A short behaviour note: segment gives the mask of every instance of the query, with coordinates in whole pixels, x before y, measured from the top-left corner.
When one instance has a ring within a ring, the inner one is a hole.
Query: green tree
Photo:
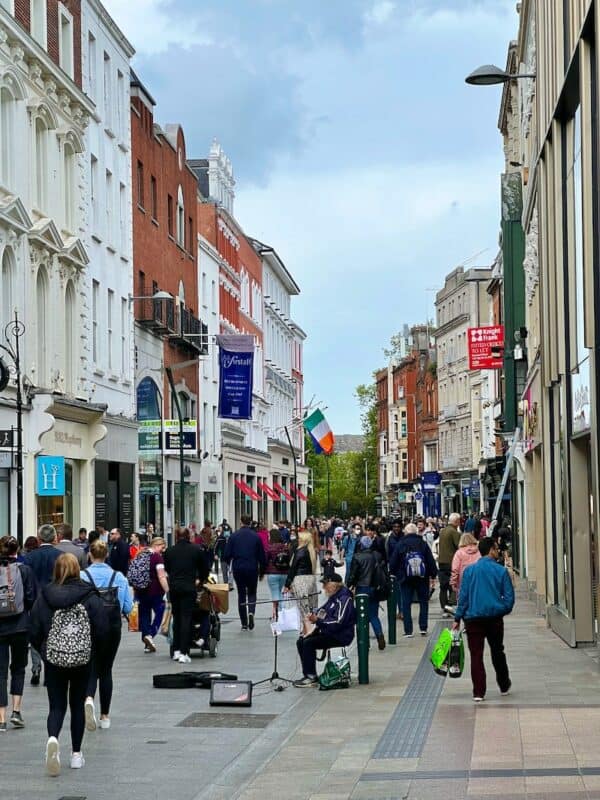
[[[376,514],[376,503],[375,498],[377,493],[378,477],[378,430],[377,407],[377,391],[375,381],[369,385],[361,384],[354,391],[361,410],[361,424],[363,435],[363,451],[359,454],[352,454],[359,457],[354,462],[355,486],[360,486],[363,499],[363,507],[371,514]]]

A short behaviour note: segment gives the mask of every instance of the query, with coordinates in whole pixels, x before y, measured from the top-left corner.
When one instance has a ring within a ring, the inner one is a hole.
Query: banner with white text
[[[252,419],[253,368],[254,358],[254,335],[237,335],[223,334],[216,337],[219,348],[219,394],[218,417],[225,419]]]

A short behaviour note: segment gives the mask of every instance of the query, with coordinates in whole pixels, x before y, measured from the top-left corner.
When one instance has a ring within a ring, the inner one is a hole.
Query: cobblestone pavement
[[[600,675],[593,651],[571,650],[552,634],[524,598],[506,624],[506,643],[514,690],[503,698],[492,683],[485,704],[472,704],[469,679],[435,679],[425,657],[429,641],[419,637],[404,641],[398,628],[398,645],[381,652],[373,647],[370,660],[371,684],[325,694],[311,689],[274,692],[268,684],[257,687],[251,709],[210,708],[206,690],[153,690],[152,673],[185,669],[168,661],[165,644],[156,655],[144,655],[137,635],[125,633],[117,662],[111,730],[85,734],[86,767],[79,772],[68,769],[68,727],[61,736],[64,770],[58,779],[45,777],[44,764],[46,692],[27,686],[23,710],[28,727],[2,735],[0,797],[4,800],[103,800],[110,798],[182,800],[259,800],[279,796],[289,800],[430,800],[522,798],[564,800],[600,797]],[[216,659],[194,660],[193,669],[217,668],[254,681],[271,675],[273,646],[267,618],[270,606],[262,605],[254,632],[241,632],[235,612],[225,617],[221,649]],[[292,633],[280,638],[279,674],[290,678],[300,674]],[[184,727],[180,724],[193,713],[211,714],[198,720],[203,727]],[[431,604],[431,632],[440,621],[435,597]]]

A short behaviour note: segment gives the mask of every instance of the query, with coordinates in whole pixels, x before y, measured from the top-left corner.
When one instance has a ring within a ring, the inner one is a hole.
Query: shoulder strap
[[[98,588],[94,581],[92,576],[87,567],[84,571],[85,573],[88,577],[90,584],[96,589]]]
[[[115,570],[113,570],[109,583],[107,588],[112,588],[114,582],[117,574]]]

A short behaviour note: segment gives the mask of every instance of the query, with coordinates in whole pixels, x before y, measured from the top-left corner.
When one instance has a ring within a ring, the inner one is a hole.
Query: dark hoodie
[[[86,608],[90,622],[93,650],[100,649],[106,641],[109,633],[109,623],[107,614],[103,603],[96,591],[91,585],[78,578],[67,581],[61,585],[53,582],[43,587],[32,609],[30,619],[30,642],[45,660],[46,642],[51,626],[54,610],[67,608],[80,603]]]

